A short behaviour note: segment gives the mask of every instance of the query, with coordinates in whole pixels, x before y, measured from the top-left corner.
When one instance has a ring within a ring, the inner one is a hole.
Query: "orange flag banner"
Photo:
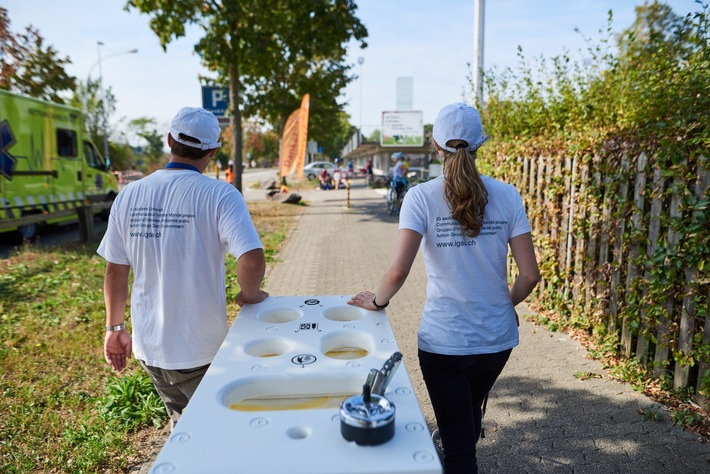
[[[284,177],[294,173],[296,171],[297,161],[296,156],[298,145],[298,125],[300,114],[300,109],[293,112],[289,117],[284,128],[281,141],[280,156],[280,176]]]
[[[305,94],[302,100],[300,111],[300,116],[298,128],[297,163],[297,179],[301,179],[303,175],[303,171],[308,137],[308,126],[309,114],[310,96],[309,94]]]
[[[298,179],[302,178],[306,150],[308,125],[309,99],[309,94],[306,94],[302,101],[301,107],[293,112],[289,117],[285,124],[282,136],[280,154],[280,176],[284,177],[292,174],[298,172]]]

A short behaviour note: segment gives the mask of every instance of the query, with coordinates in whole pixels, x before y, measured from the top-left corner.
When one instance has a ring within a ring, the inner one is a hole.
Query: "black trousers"
[[[477,473],[476,444],[481,434],[482,412],[482,403],[506,364],[512,349],[497,353],[461,356],[443,355],[419,350],[419,361],[423,376],[435,415],[445,454],[444,469],[446,474],[468,474]]]

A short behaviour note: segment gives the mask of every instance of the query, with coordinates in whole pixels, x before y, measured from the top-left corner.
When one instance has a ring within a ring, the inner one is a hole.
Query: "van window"
[[[63,157],[77,157],[77,136],[75,131],[71,130],[57,128],[57,138],[58,156]]]
[[[84,152],[88,166],[102,171],[106,171],[106,164],[103,158],[89,141],[84,141]]]

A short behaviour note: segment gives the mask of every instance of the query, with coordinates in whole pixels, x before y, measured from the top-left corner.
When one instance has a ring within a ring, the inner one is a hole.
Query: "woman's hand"
[[[362,308],[375,311],[378,309],[373,305],[373,300],[375,297],[375,293],[368,291],[363,291],[351,297],[351,298],[347,303],[351,305],[362,307]],[[382,304],[382,302],[378,302],[378,304]]]

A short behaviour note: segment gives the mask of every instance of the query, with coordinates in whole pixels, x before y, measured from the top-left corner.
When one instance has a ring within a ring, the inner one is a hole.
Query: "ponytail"
[[[475,237],[480,233],[483,223],[485,208],[488,202],[488,194],[476,166],[476,151],[466,151],[467,143],[460,140],[451,140],[445,145],[456,147],[456,153],[442,149],[439,151],[443,154],[444,162],[444,196],[451,210],[453,218],[461,225],[463,234],[469,237]]]

